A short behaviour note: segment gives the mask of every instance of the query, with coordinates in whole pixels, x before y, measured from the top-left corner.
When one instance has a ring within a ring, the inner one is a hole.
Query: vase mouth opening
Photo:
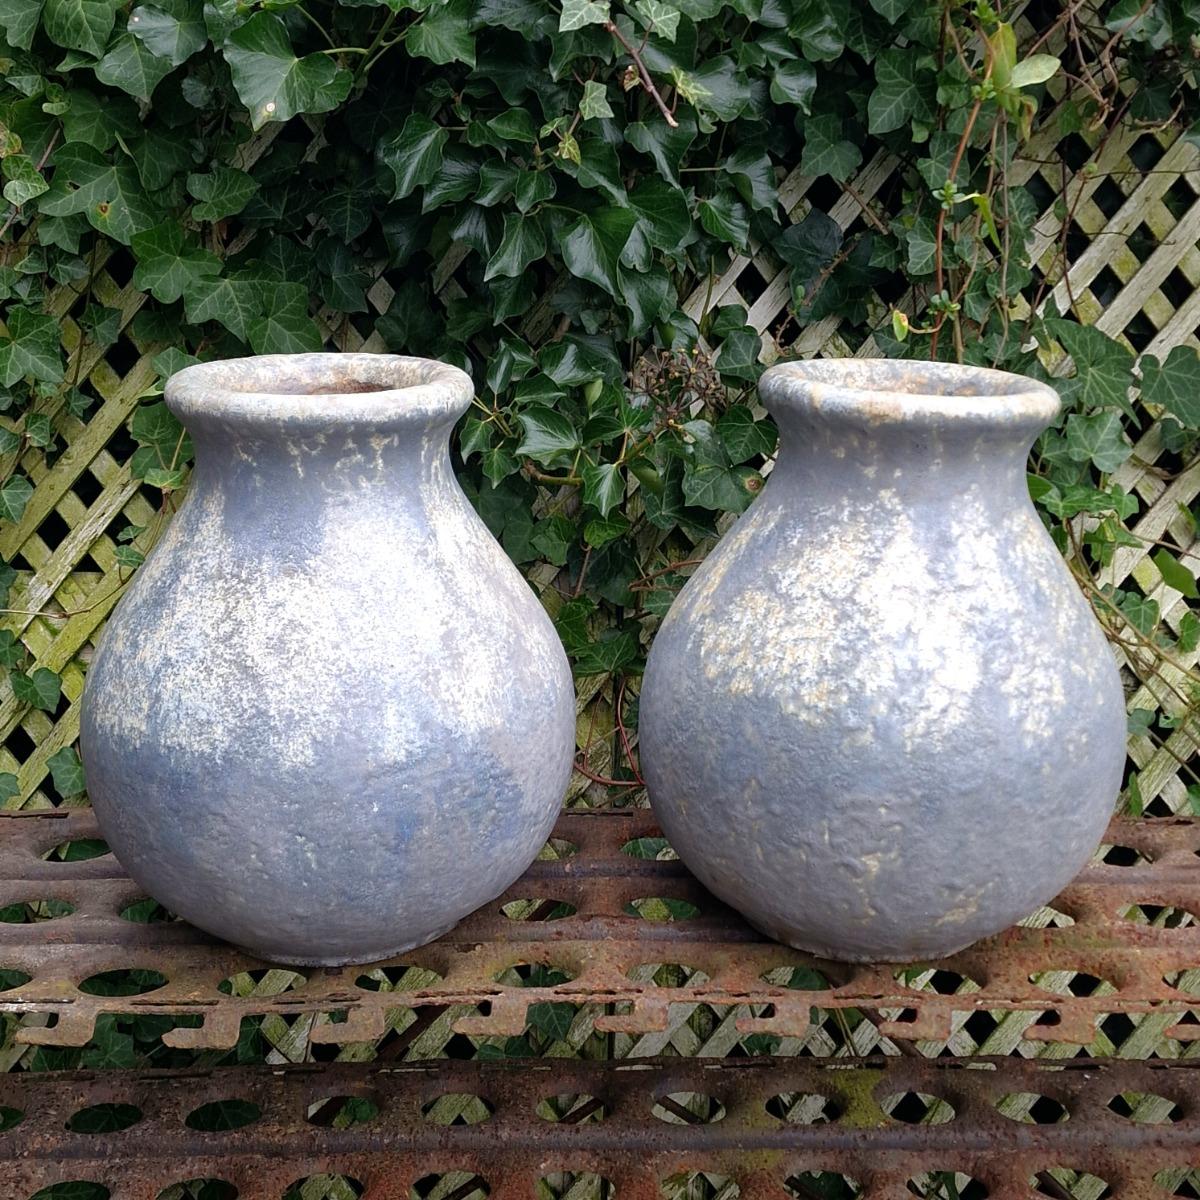
[[[389,427],[411,425],[426,427],[453,422],[467,409],[475,393],[471,377],[455,366],[430,359],[373,353],[303,353],[270,355],[202,362],[185,368],[168,379],[164,395],[169,408],[187,424],[211,419],[231,423],[321,427],[361,424]]]
[[[1024,376],[995,369],[949,363],[883,359],[853,358],[799,361],[778,364],[765,371],[758,386],[765,406],[778,416],[787,412],[802,411],[824,419],[842,418],[859,426],[906,425],[993,427],[1040,431],[1052,422],[1060,411],[1061,401],[1053,387]]]

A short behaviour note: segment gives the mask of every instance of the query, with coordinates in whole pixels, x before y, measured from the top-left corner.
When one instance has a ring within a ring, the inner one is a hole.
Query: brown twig
[[[603,27],[617,40],[630,56],[635,65],[644,88],[656,104],[668,125],[673,128],[678,128],[678,123],[654,83],[639,51],[624,35],[614,21],[608,20]]]
[[[589,545],[586,549],[581,563],[579,573],[575,587],[572,594],[572,598],[577,598],[581,595],[584,585],[585,578],[593,547]]]
[[[623,781],[601,776],[593,772],[577,760],[574,764],[574,769],[589,780],[605,786],[627,788],[638,788],[644,786],[644,783],[635,780]]]
[[[648,590],[649,584],[658,577],[689,566],[697,566],[704,560],[697,558],[680,560],[667,564],[666,566],[649,573],[643,574],[640,578],[629,585],[629,591]]]
[[[969,113],[949,171],[948,182],[953,186],[959,168],[965,155],[971,134],[982,107],[982,99],[977,99]],[[935,289],[940,296],[944,290],[944,272],[943,253],[947,207],[944,201],[939,209],[935,239]],[[932,333],[931,342],[931,359],[936,359],[937,355],[938,336],[945,314],[941,313]],[[991,66],[990,61],[984,75],[985,80],[990,76]]]
[[[869,206],[867,200],[847,181],[842,184],[843,191],[850,196],[858,205],[864,218],[880,232],[886,236],[889,232],[888,227]]]
[[[628,764],[634,775],[635,779],[639,785],[645,786],[645,781],[641,774],[638,762],[634,757],[626,728],[623,721],[622,708],[626,682],[625,677],[622,675],[618,688],[615,704],[615,718],[620,739]]]

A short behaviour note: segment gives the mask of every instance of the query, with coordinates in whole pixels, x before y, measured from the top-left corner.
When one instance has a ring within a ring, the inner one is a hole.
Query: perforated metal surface
[[[1,1194],[23,1200],[33,1189],[55,1181],[90,1180],[109,1187],[114,1200],[154,1200],[160,1189],[184,1179],[220,1178],[237,1188],[239,1200],[278,1200],[294,1180],[332,1172],[364,1184],[367,1200],[407,1200],[414,1182],[432,1173],[457,1172],[483,1180],[495,1200],[530,1200],[537,1179],[561,1172],[598,1174],[623,1198],[657,1196],[663,1181],[697,1170],[731,1179],[746,1199],[792,1196],[830,1194],[803,1180],[808,1171],[846,1176],[872,1197],[929,1193],[923,1177],[934,1171],[968,1176],[991,1197],[1072,1194],[1053,1191],[1055,1169],[1086,1170],[1122,1197],[1169,1195],[1174,1175],[1200,1162],[1198,1068],[1076,1059],[1065,1064],[1011,1059],[877,1059],[660,1060],[602,1064],[543,1060],[510,1066],[447,1062],[403,1067],[351,1066],[199,1072],[26,1075],[9,1078],[4,1103],[24,1112],[24,1121],[0,1136]],[[82,1106],[102,1103],[130,1105],[143,1115],[129,1129],[109,1134],[72,1134],[65,1125]],[[250,1122],[233,1132],[197,1133],[186,1122],[201,1106],[235,1099]],[[332,1124],[346,1097],[368,1100],[375,1111],[362,1123],[339,1129]],[[544,1100],[565,1095],[577,1097],[566,1120],[550,1121]],[[435,1124],[454,1104],[472,1124]]]
[[[192,1048],[232,1047],[244,1016],[339,1011],[345,1020],[313,1026],[313,1041],[368,1041],[384,1035],[388,1008],[468,1004],[479,1009],[458,1019],[456,1029],[473,1035],[520,1034],[531,1003],[555,1000],[613,1005],[595,1024],[600,1031],[639,1033],[667,1028],[672,1003],[743,1006],[739,1031],[801,1036],[808,1027],[811,1008],[877,1010],[882,1035],[902,1039],[946,1039],[954,1012],[1014,1010],[1042,1014],[1024,1033],[1031,1040],[1089,1044],[1100,1014],[1157,1012],[1181,1018],[1200,993],[1200,929],[1190,915],[1200,911],[1200,823],[1179,819],[1114,822],[1107,858],[1133,865],[1091,865],[1054,903],[1053,921],[1074,921],[1062,927],[1018,927],[937,964],[932,977],[908,967],[850,967],[816,960],[764,939],[702,889],[679,862],[640,859],[621,849],[658,833],[649,811],[564,813],[556,830],[559,859],[538,861],[503,899],[469,918],[445,939],[383,965],[398,990],[380,990],[366,967],[311,971],[278,997],[224,995],[221,981],[265,966],[179,922],[137,923],[118,915],[142,895],[110,855],[70,863],[43,858],[63,842],[99,836],[90,811],[59,811],[50,815],[0,815],[0,906],[57,899],[75,907],[69,916],[0,926],[0,978],[0,1011],[52,1014],[50,1026],[22,1028],[18,1039],[48,1045],[82,1045],[92,1034],[98,1013],[197,1014],[203,1023],[167,1034],[170,1045]],[[84,981],[103,972],[133,969],[159,973],[166,981],[137,995],[94,995]],[[514,899],[540,899],[574,905],[574,914],[553,920],[510,920],[502,908]],[[571,978],[553,987],[522,987],[496,979],[515,964],[549,964]],[[699,910],[695,917],[661,922],[642,919],[629,906],[648,897],[687,901]],[[646,979],[646,964],[679,964],[684,986],[666,988]],[[1168,1037],[1195,1038],[1200,1025],[1182,1024],[1166,1030]],[[399,966],[418,966],[436,974],[402,975]]]

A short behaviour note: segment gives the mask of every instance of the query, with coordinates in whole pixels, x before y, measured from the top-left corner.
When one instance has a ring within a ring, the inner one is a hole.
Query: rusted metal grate
[[[1189,1042],[1200,1033],[1188,1007],[1200,1007],[1200,823],[1179,818],[1114,821],[1101,855],[1056,901],[1022,925],[936,964],[858,967],[820,961],[769,941],[709,895],[668,852],[649,810],[563,813],[547,853],[501,900],[475,914],[444,940],[372,967],[276,972],[278,995],[243,994],[235,981],[265,965],[174,920],[128,920],[143,895],[108,853],[82,861],[58,861],[54,847],[100,836],[90,810],[0,816],[0,908],[24,904],[29,920],[0,927],[0,1011],[46,1016],[18,1030],[19,1042],[74,1047],[89,1041],[100,1013],[189,1015],[163,1039],[178,1049],[215,1049],[235,1046],[243,1017],[326,1013],[309,1031],[313,1043],[367,1042],[383,1037],[395,1008],[472,1006],[453,1023],[457,1032],[477,1036],[521,1034],[530,1005],[554,1001],[606,1006],[594,1023],[602,1033],[644,1034],[669,1029],[675,1005],[735,1009],[738,1032],[802,1037],[816,1009],[867,1011],[883,1039],[948,1041],[956,1013],[1030,1013],[1023,1034],[1030,1041],[1089,1045],[1105,1014],[1157,1014],[1166,1037]],[[124,995],[102,994],[107,972],[143,972]],[[654,903],[672,920],[648,920]],[[555,968],[526,978],[523,967]]]
[[[22,1074],[7,1078],[4,1102],[22,1118],[0,1137],[0,1194],[19,1200],[51,1182],[89,1181],[109,1188],[113,1200],[156,1200],[162,1190],[183,1180],[219,1179],[237,1190],[238,1200],[280,1200],[296,1180],[332,1175],[369,1200],[407,1200],[415,1183],[431,1174],[462,1173],[458,1194],[529,1200],[539,1178],[601,1176],[623,1200],[659,1196],[663,1183],[696,1172],[733,1182],[742,1198],[935,1195],[950,1177],[956,1194],[998,1198],[1070,1195],[1069,1182],[1084,1171],[1121,1196],[1167,1196],[1200,1156],[1200,1066],[1073,1059],[1065,1063],[1007,1058],[925,1059],[880,1057],[864,1059],[652,1060],[600,1063],[554,1060],[509,1065],[456,1062],[384,1067],[363,1064],[208,1071]],[[68,1128],[81,1110],[100,1104],[121,1107],[128,1127],[116,1133],[77,1133]],[[218,1134],[193,1128],[217,1104],[243,1124]]]

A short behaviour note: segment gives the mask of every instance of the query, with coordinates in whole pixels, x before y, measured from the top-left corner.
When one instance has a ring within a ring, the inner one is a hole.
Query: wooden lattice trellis
[[[0,770],[16,773],[20,790],[7,807],[44,808],[61,803],[49,779],[48,759],[78,736],[80,692],[96,640],[129,575],[116,558],[116,535],[124,525],[148,526],[156,519],[156,495],[130,477],[128,420],[141,399],[159,383],[151,360],[165,347],[140,340],[132,322],[148,298],[129,283],[124,262],[95,263],[92,297],[120,313],[121,338],[106,349],[84,339],[77,323],[84,297],[69,285],[52,292],[46,308],[62,321],[70,380],[87,382],[100,402],[83,421],[71,414],[61,396],[40,402],[65,450],[52,460],[31,449],[20,465],[36,488],[20,522],[0,528],[0,556],[20,571],[0,626],[19,635],[35,662],[62,675],[63,697],[54,714],[28,709],[0,682]],[[1063,134],[1059,110],[1049,104],[1013,175],[1041,207],[1031,251],[1037,274],[1058,307],[1123,340],[1133,350],[1162,356],[1175,345],[1200,345],[1200,151],[1175,128],[1147,130],[1126,127]],[[1186,508],[1200,497],[1200,464],[1180,466],[1166,449],[1158,427],[1150,421],[1115,480],[1143,506],[1131,529],[1145,544],[1118,549],[1103,581],[1137,588],[1160,603],[1165,623],[1178,630],[1187,600],[1165,584],[1149,557],[1157,541],[1166,540],[1182,554],[1200,554]],[[707,305],[742,304],[762,336],[764,361],[787,355],[870,355],[878,350],[868,328],[882,326],[892,304],[876,296],[867,329],[829,318],[800,327],[791,315],[788,273],[766,244],[734,259],[716,278],[697,287],[684,306],[696,318]],[[783,206],[793,223],[820,207],[847,233],[890,222],[900,189],[888,187],[902,164],[882,151],[868,160],[830,203],[828,185],[793,170],[779,183]],[[737,1012],[683,1004],[673,1006],[668,1029],[648,1035],[612,1035],[606,1050],[616,1056],[664,1054],[719,1056],[737,1052],[746,1037],[736,1029]],[[1200,749],[1200,731],[1188,722],[1175,729],[1164,747],[1134,736],[1129,748],[1147,810],[1165,816],[1189,805],[1183,764]],[[1021,1040],[1033,1015],[962,1013],[945,1043],[915,1043],[920,1053],[1074,1055],[1077,1047]],[[1131,1057],[1188,1055],[1184,1044],[1164,1037],[1171,1018],[1151,1015],[1102,1025],[1092,1053]],[[830,1018],[778,1046],[778,1054],[895,1053],[898,1048],[867,1021],[847,1032]],[[268,1017],[261,1026],[276,1061],[298,1061],[307,1055],[312,1018]],[[434,1057],[445,1053],[461,1010],[450,1008],[408,1038],[404,1057]],[[596,1005],[583,1005],[553,1051],[562,1055],[597,1053]],[[1131,684],[1130,706],[1182,713],[1168,665],[1164,680]],[[331,347],[384,350],[377,333],[365,339],[352,321],[328,309],[320,316]],[[457,245],[438,264],[433,283],[446,303],[465,293],[456,275],[468,251]],[[523,332],[535,343],[549,332],[551,313],[543,304],[527,318]],[[367,295],[376,312],[386,312],[394,291],[381,276]],[[247,167],[269,147],[277,126],[248,146],[242,165]],[[358,1043],[338,1051],[343,1061],[372,1057],[373,1046]],[[580,704],[604,703],[597,680],[583,682]],[[0,1049],[3,1067],[12,1068],[29,1047]],[[247,986],[269,994],[281,984],[273,973]],[[1086,1184],[1073,1193],[1084,1200],[1100,1193]],[[1194,651],[1178,656],[1190,668],[1200,656]],[[897,306],[912,305],[907,289]]]

